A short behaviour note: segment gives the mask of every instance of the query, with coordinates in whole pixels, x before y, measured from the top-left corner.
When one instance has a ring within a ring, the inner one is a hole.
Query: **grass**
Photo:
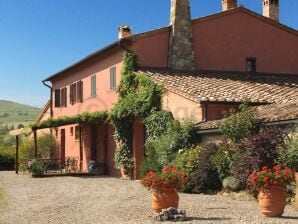
[[[0,207],[3,207],[5,204],[5,192],[3,188],[0,188]]]

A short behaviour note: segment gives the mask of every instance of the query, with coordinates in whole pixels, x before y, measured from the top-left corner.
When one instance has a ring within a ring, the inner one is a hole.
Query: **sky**
[[[10,100],[42,108],[49,98],[49,89],[42,84],[42,80],[70,65],[93,52],[117,40],[117,30],[120,25],[126,24],[131,26],[134,34],[169,25],[170,0],[0,0],[0,100]],[[297,30],[298,26],[298,0],[280,0],[280,22]],[[221,11],[221,0],[190,0],[192,18],[203,17]],[[238,0],[238,3],[256,12],[261,14],[262,10],[261,0]]]

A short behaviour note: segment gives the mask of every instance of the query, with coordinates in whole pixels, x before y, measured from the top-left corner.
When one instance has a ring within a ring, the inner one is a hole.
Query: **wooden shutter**
[[[66,87],[62,89],[61,92],[61,106],[67,107],[67,88]]]
[[[116,67],[114,66],[115,67],[111,67],[110,70],[110,89],[112,90],[116,90]]]
[[[96,75],[95,75],[91,77],[91,97],[95,97],[96,95]]]
[[[55,107],[60,107],[60,89],[55,89]]]
[[[70,104],[74,104],[74,87],[72,83],[70,86]]]
[[[78,102],[83,102],[83,82],[81,81],[80,80],[77,84],[77,88]]]

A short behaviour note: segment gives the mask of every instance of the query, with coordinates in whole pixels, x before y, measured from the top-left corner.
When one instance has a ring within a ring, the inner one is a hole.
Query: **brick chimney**
[[[192,29],[190,9],[189,0],[171,0],[171,15],[170,19],[171,31],[170,38],[169,53],[168,64],[169,68],[179,70],[195,70],[195,59],[193,46],[192,35]]]
[[[237,0],[222,0],[222,10],[224,11],[232,9],[237,7]]]
[[[121,25],[118,29],[118,38],[121,39],[132,35],[131,28],[129,26],[125,25]]]
[[[279,0],[264,0],[262,1],[263,5],[263,16],[267,17],[278,22],[279,20]]]

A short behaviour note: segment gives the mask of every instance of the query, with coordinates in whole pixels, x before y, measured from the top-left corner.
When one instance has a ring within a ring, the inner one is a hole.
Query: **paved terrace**
[[[0,172],[0,188],[4,188],[6,192],[6,203],[0,207],[0,224],[74,224],[78,223],[82,224],[123,223],[154,223],[151,216],[150,193],[136,181],[126,181],[108,177],[58,177],[35,179],[26,174],[22,174],[16,175],[12,172]],[[294,210],[293,206],[287,206],[283,218],[262,218],[258,210],[258,205],[256,201],[252,200],[233,200],[232,198],[219,195],[202,195],[180,194],[180,207],[187,210],[188,221],[182,223],[210,223],[214,224],[227,223],[260,223],[264,224],[269,223],[279,224],[290,223],[298,223],[298,211]]]

